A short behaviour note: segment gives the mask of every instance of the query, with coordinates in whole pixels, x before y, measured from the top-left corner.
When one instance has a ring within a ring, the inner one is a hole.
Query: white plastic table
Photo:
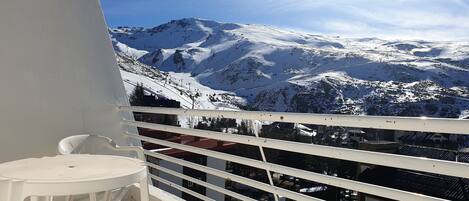
[[[63,196],[83,194],[113,190],[136,183],[140,183],[140,195],[142,201],[149,201],[147,175],[147,168],[144,162],[140,160],[126,157],[106,155],[81,155],[59,155],[54,157],[32,158],[9,162],[0,164],[0,201],[21,201],[30,196],[34,198],[45,196]],[[92,200],[96,198],[89,198]]]

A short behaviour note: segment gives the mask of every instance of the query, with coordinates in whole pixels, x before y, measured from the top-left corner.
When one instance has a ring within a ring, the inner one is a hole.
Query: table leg
[[[123,187],[121,188],[120,188],[116,194],[114,201],[122,201],[125,196],[127,193],[129,189],[128,187]]]
[[[66,195],[65,201],[72,201],[73,200],[73,196],[72,195],[68,195],[67,197]]]
[[[148,178],[146,177],[140,181],[140,201],[149,201],[149,195]]]
[[[11,181],[7,181],[7,185],[6,194],[7,199],[5,200],[14,201],[22,201],[26,198],[23,194],[23,186],[24,182],[15,180],[13,181],[9,180]]]
[[[94,191],[93,193],[89,193],[90,201],[97,201],[96,194]]]
[[[8,200],[10,182],[9,179],[0,178],[0,200]]]
[[[110,190],[106,191],[105,190],[104,199],[102,200],[107,201],[111,201],[112,197],[112,191]]]

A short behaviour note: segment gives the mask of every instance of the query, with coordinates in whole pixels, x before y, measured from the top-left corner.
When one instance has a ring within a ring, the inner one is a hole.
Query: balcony
[[[414,117],[354,116],[350,115],[316,114],[251,111],[191,110],[185,109],[130,106],[98,1],[57,0],[25,1],[6,1],[0,3],[0,93],[0,163],[30,158],[50,157],[57,155],[56,149],[59,141],[70,136],[85,134],[101,135],[114,140],[117,145],[143,147],[144,161],[138,161],[149,168],[150,186],[150,200],[315,200],[469,200],[469,168],[467,148],[450,150],[443,146],[430,148],[414,143],[422,137],[442,146],[449,140],[448,136],[466,140],[469,133],[469,120]],[[235,129],[226,129],[219,131],[196,129],[195,123],[203,118],[234,119],[235,123],[245,121],[271,130],[277,137],[270,137],[258,132],[260,127],[245,133],[236,134]],[[181,127],[134,120],[134,113],[145,114],[172,115],[181,118],[192,118],[193,126]],[[126,190],[121,200],[140,200],[139,191],[145,186],[131,185]],[[284,131],[296,129],[303,134],[295,140],[283,139]],[[366,141],[366,134],[377,134],[373,141]],[[0,192],[7,187],[5,180],[0,179]],[[400,141],[410,142],[404,146],[394,143],[398,136]],[[75,200],[90,200],[85,196]]]
[[[463,194],[469,177],[469,161],[457,162],[444,157],[439,154],[422,157],[392,153],[386,153],[387,149],[369,148],[383,145],[387,148],[390,141],[374,141],[366,144],[370,147],[359,149],[355,148],[276,139],[261,136],[257,133],[251,136],[232,133],[205,130],[137,121],[130,119],[122,119],[121,124],[128,128],[123,130],[148,129],[175,135],[196,137],[198,141],[213,140],[222,146],[226,143],[248,145],[256,148],[261,157],[257,159],[241,156],[221,150],[215,150],[214,146],[191,143],[195,140],[182,140],[178,141],[163,139],[157,135],[153,137],[141,135],[135,132],[124,132],[123,137],[140,141],[145,145],[160,146],[165,148],[147,149],[143,150],[149,169],[149,175],[155,187],[150,188],[151,200],[178,200],[182,197],[191,200],[195,198],[202,200],[223,200],[227,199],[250,200],[258,200],[260,197],[226,186],[227,182],[234,182],[251,190],[272,194],[266,199],[283,200],[326,200],[314,196],[314,192],[323,191],[331,187],[339,189],[343,192],[350,192],[351,200],[446,200],[455,195],[447,195],[446,199],[416,192],[374,184],[387,178],[374,178],[372,183],[338,175],[305,170],[269,161],[269,150],[278,150],[300,154],[356,163],[357,167],[386,167],[398,170],[404,176],[404,180],[418,180],[422,174],[432,178],[423,180],[434,182],[421,187],[430,189],[442,182],[450,183],[450,179],[460,181]],[[359,129],[380,129],[385,130],[425,132],[463,136],[469,134],[469,120],[456,119],[405,117],[365,116],[274,112],[198,110],[153,107],[119,106],[118,110],[123,113],[132,112],[147,114],[174,115],[194,118],[200,117],[250,120],[267,123],[272,122],[293,123],[303,125],[316,125],[330,127],[350,128],[351,133],[362,133]],[[239,164],[264,171],[267,178],[265,182],[227,171],[226,162]],[[278,183],[279,175],[287,175],[296,179],[314,182],[318,186],[300,190],[293,190]],[[139,185],[128,188],[121,200],[138,200]],[[440,153],[445,149],[428,148],[411,149],[406,145],[406,149],[427,154]],[[199,178],[195,175],[184,172],[182,168],[189,168],[205,174],[205,178]],[[201,164],[197,161],[191,160],[194,154],[207,157],[205,164]],[[223,163],[208,163],[208,158],[217,160]],[[439,186],[449,191],[451,186]],[[186,152],[185,157],[174,153]],[[200,186],[204,188],[203,192],[200,191]],[[323,162],[323,160],[309,162]]]
[[[339,160],[355,162],[367,166],[382,166],[409,172],[427,175],[465,179],[469,178],[469,164],[467,163],[396,154],[384,153],[380,151],[369,151],[355,149],[274,139],[262,137],[258,135],[252,136],[179,127],[124,119],[121,123],[124,125],[201,138],[247,145],[257,147],[261,156],[260,160],[239,156],[221,151],[216,151],[186,144],[159,139],[127,132],[124,136],[141,141],[166,147],[165,149],[144,150],[145,156],[159,160],[149,160],[148,166],[155,170],[151,176],[154,180],[203,200],[212,200],[214,199],[172,182],[157,175],[162,172],[189,181],[227,196],[243,200],[254,200],[243,194],[226,189],[225,185],[219,186],[185,175],[158,164],[163,161],[189,168],[230,181],[245,185],[261,191],[272,193],[275,200],[288,198],[294,200],[322,200],[299,192],[286,189],[274,184],[273,175],[287,175],[298,178],[344,189],[358,193],[362,199],[393,200],[446,200],[438,197],[378,185],[321,173],[304,170],[270,162],[267,160],[266,149],[272,149]],[[300,124],[344,127],[358,129],[375,129],[439,133],[446,134],[465,135],[469,134],[469,120],[416,117],[353,116],[349,115],[314,114],[270,112],[236,111],[195,110],[167,108],[137,107],[121,106],[120,111],[200,117],[225,118],[262,121],[267,122],[284,122]],[[265,171],[268,176],[268,184],[211,167],[163,154],[163,150],[174,149],[240,164]],[[429,184],[428,188],[433,185]]]

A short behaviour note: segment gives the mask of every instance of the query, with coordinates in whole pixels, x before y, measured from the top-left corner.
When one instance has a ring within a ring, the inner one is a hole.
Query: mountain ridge
[[[191,18],[179,19],[151,28],[122,28],[109,29],[116,51],[123,53],[142,63],[160,70],[189,73],[202,84],[217,90],[231,91],[239,96],[247,99],[249,107],[260,110],[331,113],[417,116],[421,115],[450,117],[456,117],[469,109],[469,43],[464,41],[458,42],[404,41],[390,41],[372,38],[353,39],[293,32],[267,26],[227,23]]]

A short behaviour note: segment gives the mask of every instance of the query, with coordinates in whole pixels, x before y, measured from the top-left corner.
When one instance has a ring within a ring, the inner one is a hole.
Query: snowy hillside
[[[195,109],[213,109],[228,110],[239,109],[237,105],[244,105],[245,103],[244,99],[237,97],[232,93],[219,90],[213,90],[200,84],[192,77],[186,73],[168,73],[153,69],[150,67],[140,63],[116,50],[117,54],[117,58],[125,88],[128,94],[131,94],[137,84],[142,84],[144,87],[147,93],[156,95],[158,97],[162,97],[174,100],[179,101],[182,108],[192,108],[193,103]]]
[[[214,89],[228,91],[247,100],[247,107],[259,110],[290,111],[328,113],[340,113],[417,116],[423,115],[449,117],[456,117],[469,110],[469,42],[389,41],[373,38],[352,39],[293,32],[260,25],[249,25],[219,22],[190,18],[170,22],[153,28],[129,28],[123,27],[110,29],[115,49],[135,62],[139,61],[162,71],[178,72],[177,74],[169,73],[176,79],[183,79],[206,90]],[[124,78],[131,80],[127,74],[123,73]],[[136,77],[132,82],[138,82]]]

